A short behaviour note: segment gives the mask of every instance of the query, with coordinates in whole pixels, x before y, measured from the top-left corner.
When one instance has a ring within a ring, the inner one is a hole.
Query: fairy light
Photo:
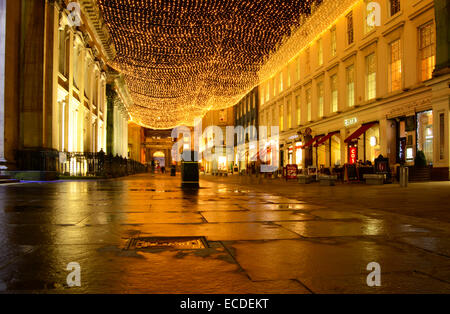
[[[109,29],[117,53],[115,59],[110,61],[110,66],[122,73],[133,102],[128,108],[133,121],[143,126],[156,129],[165,129],[184,124],[191,126],[195,118],[203,116],[207,111],[226,108],[234,105],[252,89],[275,74],[320,32],[356,2],[355,0],[216,0],[177,0],[173,1],[155,0],[97,0],[105,22]]]

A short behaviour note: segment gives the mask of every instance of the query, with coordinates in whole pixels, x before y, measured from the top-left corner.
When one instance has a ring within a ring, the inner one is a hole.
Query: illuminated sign
[[[354,118],[345,119],[344,122],[345,127],[346,127],[356,124],[358,121],[356,117],[352,117]]]
[[[349,163],[351,164],[355,164],[357,160],[357,147],[351,146],[353,147],[349,147]]]

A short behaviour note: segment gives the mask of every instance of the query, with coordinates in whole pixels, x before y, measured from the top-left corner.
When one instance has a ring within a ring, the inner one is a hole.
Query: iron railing
[[[147,172],[147,166],[136,161],[118,156],[108,155],[101,151],[96,153],[78,152],[41,151],[31,150],[29,151],[17,151],[16,157],[18,170],[29,171],[47,171],[56,172],[60,175],[64,176],[101,177],[118,177]]]

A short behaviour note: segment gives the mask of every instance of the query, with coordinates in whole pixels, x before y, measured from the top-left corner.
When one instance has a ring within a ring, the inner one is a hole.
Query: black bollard
[[[183,152],[181,166],[182,184],[182,188],[190,188],[199,189],[199,170],[198,153],[194,151],[187,151]]]

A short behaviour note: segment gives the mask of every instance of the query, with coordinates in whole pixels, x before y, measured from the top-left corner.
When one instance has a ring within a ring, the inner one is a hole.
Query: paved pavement
[[[306,186],[278,181],[263,182],[239,177],[222,178],[203,176],[199,191],[182,191],[179,178],[147,174],[112,180],[14,184],[0,187],[0,292],[77,293],[394,293],[450,293],[450,246],[449,183],[412,184],[406,190],[394,185],[371,187],[360,185],[343,185],[332,187]],[[203,249],[135,248],[131,239],[147,240],[154,237],[205,237],[207,246]],[[369,287],[366,282],[369,272],[366,268],[371,261],[381,265],[381,287]],[[66,278],[70,272],[66,268],[71,261],[81,266],[81,287],[67,287]]]

